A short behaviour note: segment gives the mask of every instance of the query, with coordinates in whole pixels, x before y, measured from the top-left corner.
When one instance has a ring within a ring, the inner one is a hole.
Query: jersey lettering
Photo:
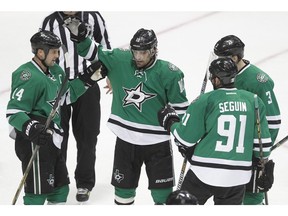
[[[179,88],[181,93],[185,90],[184,84],[184,80],[182,77],[182,79],[178,81]]]
[[[268,98],[268,104],[272,104],[271,92],[269,90],[268,92],[267,90],[266,95]]]
[[[185,127],[187,123],[190,116],[190,114],[189,113],[185,113],[183,117],[182,118],[182,123]]]

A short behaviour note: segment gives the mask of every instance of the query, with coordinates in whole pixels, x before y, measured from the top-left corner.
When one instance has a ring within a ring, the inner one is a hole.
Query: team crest
[[[155,94],[147,93],[143,91],[143,83],[139,83],[135,88],[128,89],[124,87],[123,88],[126,94],[125,98],[122,100],[124,101],[123,105],[124,107],[132,104],[133,105],[141,112],[142,110],[142,105],[145,101],[155,97],[157,95]]]
[[[124,178],[124,174],[120,173],[118,169],[116,169],[114,173],[114,178],[119,184]]]
[[[171,71],[176,71],[180,69],[174,65],[175,64],[169,63],[168,66]]]
[[[55,183],[54,179],[54,175],[53,174],[49,174],[49,178],[47,180],[48,184],[53,187],[54,187],[54,181]]]
[[[267,75],[266,75],[262,73],[258,73],[256,78],[259,82],[264,83],[268,81],[268,79]]]
[[[20,74],[20,79],[24,81],[26,81],[30,79],[31,77],[31,73],[28,71],[22,71],[21,76]]]

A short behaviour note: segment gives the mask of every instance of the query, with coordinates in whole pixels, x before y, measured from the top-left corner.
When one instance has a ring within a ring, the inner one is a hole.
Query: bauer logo
[[[169,182],[173,181],[173,177],[165,179],[157,179],[155,182],[156,184]]]
[[[21,76],[20,74],[20,79],[24,81],[29,80],[31,77],[31,73],[28,71],[22,71]]]

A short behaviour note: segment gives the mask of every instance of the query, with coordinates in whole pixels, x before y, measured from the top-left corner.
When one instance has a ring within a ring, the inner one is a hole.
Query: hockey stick
[[[62,44],[62,46],[61,46],[63,50],[65,61],[66,61],[67,69],[65,72],[66,74],[64,80],[61,85],[60,90],[57,95],[55,102],[47,119],[45,123],[45,127],[44,130],[48,129],[51,122],[57,112],[57,111],[59,107],[59,103],[61,98],[64,93],[66,84],[67,84],[69,77],[70,68],[68,62],[67,64],[68,58],[68,52],[66,46]],[[13,205],[15,205],[22,189],[29,173],[31,169],[32,165],[33,162],[39,150],[40,146],[38,145],[37,144],[33,151],[30,159],[26,169],[21,180],[13,199],[12,204]]]
[[[270,151],[272,151],[279,147],[283,144],[288,140],[288,135],[286,136],[278,142],[271,147]]]
[[[260,153],[260,159],[261,173],[258,175],[260,176],[262,172],[263,174],[265,170],[265,165],[263,151],[263,145],[261,137],[260,117],[260,116],[258,100],[258,96],[256,95],[254,95],[255,105],[256,122],[257,126],[257,131],[259,143]],[[265,205],[268,205],[268,196],[267,192],[264,192]]]
[[[202,84],[200,92],[200,95],[204,94],[205,92],[206,87],[209,73],[209,68],[210,64],[213,60],[217,58],[214,53],[215,52],[211,51],[210,54],[207,65],[204,78]],[[179,180],[177,186],[177,190],[180,190],[182,184],[184,180],[184,176],[186,168],[188,158],[187,160],[186,156],[183,161],[180,173]]]

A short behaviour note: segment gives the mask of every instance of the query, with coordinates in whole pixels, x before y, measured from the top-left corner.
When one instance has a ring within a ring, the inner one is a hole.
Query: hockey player
[[[45,125],[47,118],[50,114],[58,92],[65,76],[64,71],[55,63],[59,55],[59,49],[61,45],[60,38],[51,32],[43,30],[34,34],[30,39],[32,50],[34,56],[32,60],[22,65],[12,73],[12,82],[10,99],[7,106],[7,111],[6,115],[10,125],[14,128],[15,150],[18,157],[22,164],[22,169],[24,174],[36,144],[40,147],[26,180],[24,190],[24,205],[42,205],[47,201],[51,204],[58,204],[66,202],[69,190],[69,179],[65,160],[61,157],[60,153],[63,131],[60,126],[60,112],[56,114],[49,127],[45,131]],[[94,75],[101,74],[101,64],[97,62],[87,68],[83,75],[67,84],[66,89],[65,97],[63,96],[62,101],[67,100],[73,102],[86,91],[87,86],[93,86],[98,79],[94,79]]]
[[[66,24],[71,33],[71,38],[75,39],[80,38],[77,45],[79,52],[83,57],[92,61],[98,59],[108,68],[108,77],[111,83],[113,90],[112,112],[108,121],[108,126],[117,137],[114,155],[114,162],[111,182],[115,189],[115,203],[121,205],[126,205],[133,204],[137,190],[142,165],[145,163],[146,171],[149,181],[148,187],[151,192],[152,197],[155,204],[164,204],[174,185],[174,173],[173,166],[172,149],[170,141],[170,134],[162,128],[157,120],[157,113],[159,109],[168,103],[175,108],[180,115],[184,113],[189,104],[186,95],[184,84],[184,75],[182,71],[171,63],[163,60],[157,59],[157,38],[153,30],[149,30],[141,28],[136,32],[130,42],[130,49],[121,49],[117,48],[110,50],[106,50],[100,45],[98,46],[88,38],[83,40],[80,36],[84,34],[80,31],[82,23],[74,19],[69,19]]]
[[[270,155],[271,139],[265,114],[265,107],[261,99],[247,91],[234,89],[234,80],[237,73],[237,65],[229,58],[221,58],[212,61],[209,68],[210,74],[210,80],[215,90],[202,95],[190,104],[181,122],[173,109],[168,104],[164,109],[160,110],[158,116],[160,124],[174,135],[180,151],[187,158],[191,165],[184,179],[181,190],[186,190],[196,196],[201,206],[205,203],[213,195],[214,205],[238,205],[242,204],[245,188],[251,177],[252,157],[260,158],[263,152],[263,161]],[[257,132],[255,109],[255,96],[259,104],[261,128],[261,143]],[[260,179],[268,183],[270,179],[263,175]],[[258,151],[262,145],[264,151]],[[258,187],[263,187],[263,184],[259,183]],[[268,188],[272,185],[266,185]]]
[[[230,57],[237,65],[238,73],[235,82],[235,87],[238,89],[243,89],[251,92],[258,95],[262,100],[266,108],[266,117],[268,122],[270,134],[271,134],[272,144],[274,144],[278,134],[280,127],[281,123],[281,119],[280,112],[277,100],[275,94],[273,90],[274,86],[274,82],[269,75],[264,72],[260,69],[245,59],[243,59],[244,55],[244,48],[245,44],[235,35],[227,35],[219,40],[214,47],[214,52],[217,56],[222,57]],[[255,186],[254,175],[258,176],[259,168],[256,160],[253,167],[253,174],[250,182],[246,187],[246,191],[244,199],[244,204],[255,205],[262,204],[264,195],[262,192],[258,192],[254,190]]]

